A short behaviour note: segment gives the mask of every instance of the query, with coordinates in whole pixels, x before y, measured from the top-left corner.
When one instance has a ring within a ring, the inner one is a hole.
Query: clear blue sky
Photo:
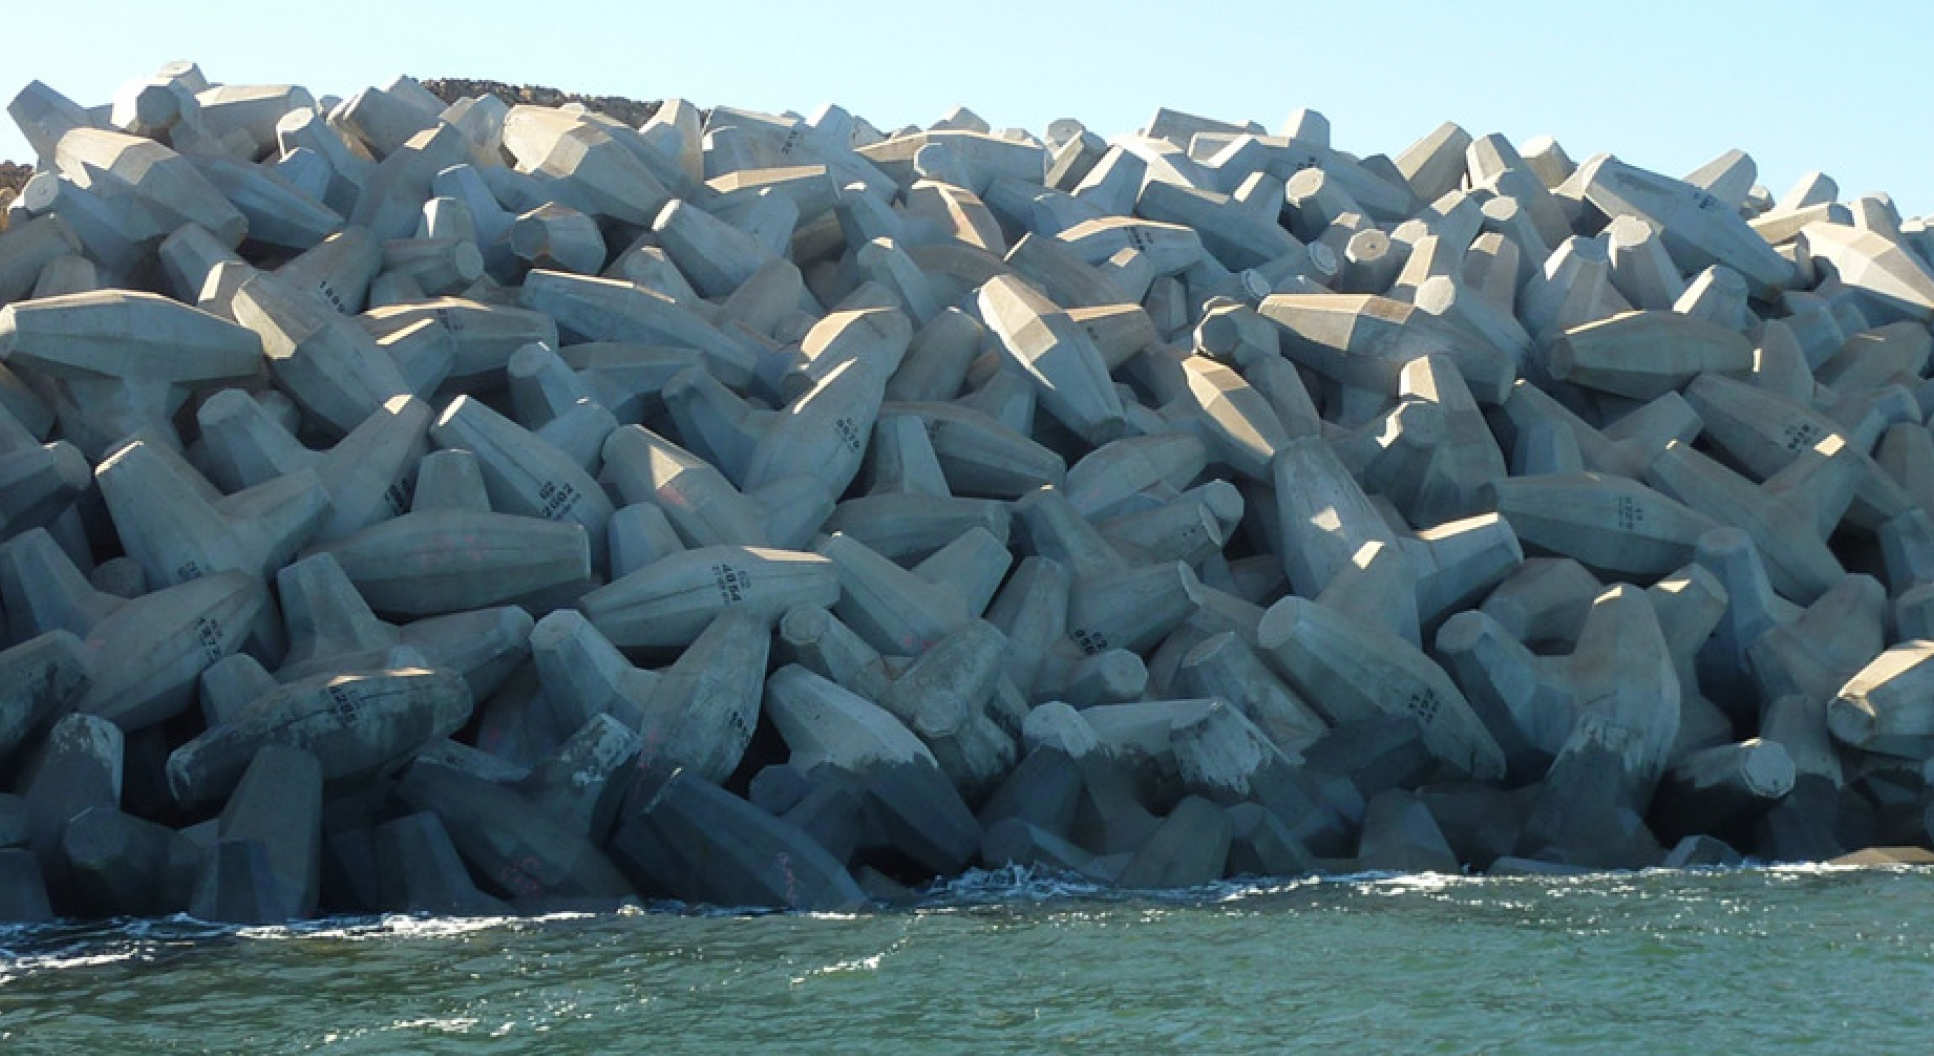
[[[0,73],[6,95],[37,77],[85,104],[109,101],[117,85],[174,58],[195,58],[213,81],[290,81],[339,95],[397,74],[473,76],[639,98],[671,96],[777,111],[836,101],[881,126],[929,122],[963,102],[995,125],[1042,129],[1054,117],[1075,116],[1103,135],[1139,128],[1157,104],[1275,128],[1296,106],[1313,106],[1330,117],[1339,148],[1393,154],[1445,118],[1476,134],[1555,135],[1575,159],[1606,149],[1633,163],[1679,176],[1731,146],[1747,150],[1776,196],[1802,172],[1819,167],[1837,179],[1844,196],[1884,189],[1909,216],[1934,211],[1934,1],[1826,5],[1790,2],[1548,2],[1300,4],[1278,0],[955,2],[848,0],[832,6],[736,0],[708,3],[544,3],[473,0],[433,4],[328,0],[316,4],[101,1],[34,7],[30,31],[15,35]],[[23,160],[28,152],[10,122],[0,122],[0,156]]]

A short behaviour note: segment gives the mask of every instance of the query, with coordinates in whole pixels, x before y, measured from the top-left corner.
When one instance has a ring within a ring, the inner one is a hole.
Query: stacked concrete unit
[[[0,240],[0,913],[18,918],[174,913],[245,922],[383,910],[497,914],[665,897],[733,905],[851,907],[975,866],[1031,865],[1125,886],[1176,887],[1233,875],[1388,869],[1554,871],[1806,858],[1934,842],[1934,230],[1873,194],[1848,202],[1818,173],[1776,199],[1737,150],[1681,178],[1444,124],[1391,157],[1342,151],[1321,114],[1300,110],[1279,134],[1169,110],[1109,141],[1066,119],[1039,136],[956,110],[932,126],[884,131],[833,105],[803,117],[665,101],[635,125],[582,106],[436,96],[406,76],[339,100],[290,85],[218,85],[184,62],[135,80],[94,109],[33,82],[8,107],[39,157]]]

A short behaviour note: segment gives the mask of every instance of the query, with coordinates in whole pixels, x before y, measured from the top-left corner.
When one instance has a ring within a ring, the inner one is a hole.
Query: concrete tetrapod
[[[394,396],[325,452],[302,446],[257,400],[242,391],[228,388],[204,401],[196,414],[202,433],[202,464],[211,482],[230,492],[257,486],[275,478],[308,470],[313,471],[329,501],[328,513],[312,537],[321,543],[343,538],[377,522],[405,512],[417,462],[425,452],[423,437],[432,416],[429,406],[411,396]]]
[[[1412,716],[1421,724],[1430,753],[1456,773],[1480,780],[1497,780],[1506,773],[1505,754],[1453,681],[1435,663],[1397,635],[1358,622],[1305,598],[1287,597],[1270,607],[1256,631],[1258,650],[1308,699],[1320,700],[1331,718],[1340,721],[1384,715]]]
[[[329,510],[330,497],[314,471],[303,469],[225,497],[209,497],[213,490],[184,459],[166,448],[137,440],[113,452],[96,467],[95,476],[119,534],[151,584],[168,587],[220,572],[242,572],[261,579],[287,563],[320,527]]]
[[[978,301],[979,311],[1004,348],[1038,388],[1044,407],[1067,427],[1092,443],[1101,443],[1119,436],[1124,428],[1121,403],[1099,353],[1085,333],[1075,326],[1062,309],[1016,278],[997,277],[982,287]]]
[[[478,700],[487,697],[528,654],[532,623],[529,614],[517,606],[475,610],[413,621],[400,627],[377,620],[333,555],[321,552],[290,564],[277,574],[276,583],[289,646],[274,674],[279,681],[289,682],[316,674],[352,670],[384,662],[399,645],[420,653],[430,667],[461,673]]]
[[[510,789],[433,762],[419,761],[408,766],[395,793],[412,808],[437,814],[461,856],[491,892],[538,911],[551,899],[588,899],[608,904],[630,897],[634,891],[623,875],[589,839],[557,823],[550,815]]]
[[[1693,271],[1717,262],[1737,270],[1757,296],[1767,297],[1794,283],[1794,269],[1732,209],[1696,186],[1631,166],[1608,155],[1586,162],[1571,180],[1584,187],[1584,197],[1610,217],[1630,213],[1659,227],[1667,248],[1684,271]]]
[[[764,710],[792,751],[790,765],[808,774],[823,766],[847,776],[865,790],[869,807],[886,842],[921,868],[944,876],[960,869],[974,854],[980,842],[980,828],[929,750],[889,712],[796,665],[786,665],[767,678]]]
[[[1678,735],[1680,690],[1676,670],[1650,602],[1640,593],[1619,585],[1599,594],[1586,615],[1572,651],[1566,656],[1536,656],[1480,611],[1457,614],[1438,633],[1434,648],[1489,729],[1505,749],[1511,774],[1520,781],[1534,779],[1547,771],[1589,711],[1622,714],[1636,762],[1627,763],[1643,783],[1645,774],[1662,767]]]
[[[258,368],[261,346],[253,335],[217,316],[156,295],[123,290],[102,290],[29,300],[0,307],[0,361],[44,381],[42,411],[50,402],[70,439],[94,460],[129,436],[146,431],[174,442],[169,420],[195,389],[250,378]],[[11,399],[7,406],[26,422],[33,421],[36,408]]]
[[[1628,685],[1601,666],[1586,669],[1593,682],[1616,685],[1614,693],[1582,700],[1571,730],[1541,782],[1519,843],[1521,851],[1535,858],[1556,854],[1572,864],[1628,866],[1659,853],[1640,818],[1663,774],[1677,732],[1680,694],[1676,676],[1648,598],[1627,584],[1609,589],[1593,607],[1605,607],[1620,647],[1593,658],[1600,665],[1633,652],[1650,658],[1643,664],[1646,682]]]
[[[456,731],[469,719],[473,704],[468,687],[456,673],[415,668],[397,668],[364,673],[319,675],[286,684],[258,699],[231,721],[211,728],[168,755],[167,782],[177,801],[186,806],[208,803],[229,793],[260,745],[279,745],[306,749],[321,762],[324,779],[340,785],[372,777],[406,759],[428,743]]]
[[[784,502],[796,489],[770,488],[756,494],[743,493],[713,465],[642,425],[627,425],[612,431],[602,446],[603,476],[627,503],[649,502],[661,509],[685,546],[737,545],[788,548],[804,545],[832,509],[829,495],[816,502]]]
[[[410,388],[391,356],[361,327],[276,275],[257,275],[244,282],[236,294],[233,305],[237,321],[258,335],[273,378],[302,408],[338,434],[346,434],[395,396],[409,394]]]
[[[205,576],[133,599],[117,607],[87,628],[83,648],[95,681],[75,704],[77,711],[104,716],[129,732],[163,721],[191,707],[199,674],[222,658],[238,651],[264,618],[273,619],[269,595],[262,581],[236,571]]]
[[[0,704],[0,756],[10,756],[32,732],[59,709],[86,691],[92,680],[86,647],[72,631],[54,629],[0,652]]]
[[[421,616],[473,610],[588,581],[592,571],[589,539],[582,525],[491,511],[476,456],[464,450],[438,452],[422,459],[410,511],[314,549],[334,556],[373,610],[405,616]]]
[[[1319,437],[1304,437],[1289,443],[1271,464],[1280,539],[1276,547],[1292,587],[1305,597],[1317,598],[1335,586],[1384,613],[1389,625],[1408,640],[1415,642],[1418,622],[1428,623],[1478,597],[1524,559],[1514,525],[1494,514],[1455,520],[1418,533],[1398,533],[1348,471],[1332,447]],[[1371,566],[1364,548],[1374,545],[1384,552],[1381,566]],[[1388,590],[1410,593],[1409,601],[1393,603]],[[1374,573],[1369,579],[1355,583],[1364,570]]]
[[[692,643],[719,612],[740,608],[770,622],[795,605],[831,605],[840,597],[840,584],[833,563],[816,554],[742,546],[718,545],[673,554],[582,596],[580,606],[591,622],[615,644],[625,648],[683,646]]]
[[[629,726],[606,713],[592,716],[546,756],[538,760],[514,786],[525,798],[571,831],[582,833],[601,844],[611,829],[627,786],[640,769],[637,765],[644,739]]]
[[[1828,708],[1828,725],[1835,738],[1844,744],[1872,752],[1923,758],[1934,752],[1934,715],[1925,686],[1934,668],[1934,643],[1917,639],[1898,644],[1879,655],[1850,679],[1833,698]]]
[[[442,448],[473,451],[482,473],[491,508],[499,512],[581,526],[586,531],[593,568],[603,568],[608,551],[606,528],[614,509],[604,491],[583,468],[562,451],[474,399],[462,395],[446,406],[430,429],[431,438]]]

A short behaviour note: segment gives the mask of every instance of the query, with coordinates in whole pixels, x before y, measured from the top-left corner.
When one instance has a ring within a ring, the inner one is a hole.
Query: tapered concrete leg
[[[1871,751],[1922,758],[1934,750],[1934,707],[1924,686],[1934,672],[1934,644],[1924,640],[1910,640],[1885,651],[1854,675],[1840,690],[1828,707],[1828,724],[1835,738],[1844,744]]]
[[[13,848],[0,850],[0,920],[21,923],[37,923],[53,920],[53,912],[48,900],[47,891],[38,862],[32,853],[25,849]]]
[[[1093,856],[1066,840],[1021,818],[1010,817],[994,823],[985,830],[980,851],[980,860],[990,868],[1013,865],[1098,878],[1103,877]]]
[[[46,737],[22,787],[28,814],[31,846],[48,874],[59,876],[63,863],[59,853],[60,837],[69,819],[92,807],[118,807],[121,801],[124,751],[122,732],[106,720],[93,715],[71,714],[57,722]]]
[[[257,888],[266,899],[256,908],[269,920],[301,919],[314,915],[319,893],[320,876],[323,769],[316,757],[303,750],[270,744],[257,751],[223,811],[218,831],[221,842],[241,841],[261,846],[266,856],[269,875],[266,883]]]
[[[879,703],[903,721],[930,747],[941,767],[969,801],[978,801],[993,784],[1013,767],[1017,752],[1015,742],[988,714],[989,700],[1001,675],[1005,637],[985,621],[973,620],[929,648],[891,685]]]
[[[769,621],[747,612],[727,611],[714,618],[673,665],[662,671],[642,713],[640,768],[663,773],[682,765],[704,780],[721,782],[734,771],[751,740],[758,713],[771,638]]]
[[[572,830],[583,834],[600,843],[611,828],[630,778],[638,771],[636,763],[643,741],[636,731],[608,714],[595,714],[550,755],[538,762],[516,787],[526,798]]]
[[[1744,742],[1724,744],[1691,753],[1673,766],[1652,809],[1662,832],[1732,832],[1776,803],[1792,789],[1796,774],[1793,761],[1780,742],[1755,738]]]
[[[206,854],[189,908],[190,915],[203,920],[250,925],[280,924],[289,919],[283,912],[287,897],[277,886],[275,873],[266,846],[254,840],[224,839],[215,843]]]
[[[484,608],[588,580],[592,569],[589,537],[581,525],[470,509],[424,508],[422,501],[408,514],[375,524],[351,536],[317,548],[334,556],[373,610],[405,616],[426,616]],[[418,482],[419,500],[426,497],[423,481]]]
[[[780,658],[785,661],[798,664],[870,700],[879,700],[885,695],[891,681],[881,654],[825,609],[816,607],[799,607],[790,610],[781,618],[776,629]]]
[[[80,639],[67,630],[56,630],[37,636],[0,653],[0,699],[0,756],[9,755],[61,707],[81,696],[91,682],[89,654]]]
[[[1161,822],[1138,799],[1133,775],[1126,766],[1107,753],[1093,751],[1076,757],[1083,776],[1081,797],[1078,802],[1075,822],[1069,836],[1081,846],[1096,855],[1109,855],[1133,851],[1147,841]]]

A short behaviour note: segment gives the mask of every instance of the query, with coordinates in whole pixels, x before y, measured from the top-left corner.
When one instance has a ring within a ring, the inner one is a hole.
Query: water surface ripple
[[[1210,887],[1156,895],[1116,895],[1025,873],[978,874],[933,892],[920,907],[849,915],[748,915],[683,911],[475,920],[392,917],[329,921],[297,928],[227,929],[185,919],[0,930],[0,1038],[7,1054],[146,1052],[747,1052],[1023,1052],[1104,1048],[1113,1052],[1395,1051],[1436,1053],[1934,1051],[1934,870],[1804,868],[1714,872],[1655,872],[1558,879],[1395,877]]]

